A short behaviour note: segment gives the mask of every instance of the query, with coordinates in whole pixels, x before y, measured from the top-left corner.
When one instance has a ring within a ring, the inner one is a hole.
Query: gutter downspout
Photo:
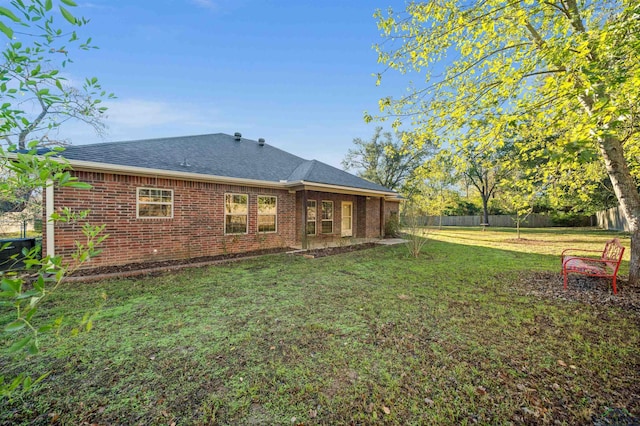
[[[45,193],[46,201],[45,205],[46,231],[46,255],[51,257],[55,256],[55,224],[52,218],[54,211],[54,189],[52,180],[47,180],[46,184]]]

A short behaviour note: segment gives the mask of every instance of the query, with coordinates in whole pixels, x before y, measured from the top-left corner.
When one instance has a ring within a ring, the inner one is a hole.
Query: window
[[[314,200],[308,200],[307,203],[307,228],[306,226],[307,235],[316,235],[316,228],[317,206],[317,202]]]
[[[146,188],[137,188],[137,218],[173,218],[173,190],[169,190]]]
[[[257,196],[258,206],[258,232],[276,232],[277,214],[277,198],[274,196]]]
[[[248,194],[225,194],[225,234],[236,234],[247,233],[248,215]]]
[[[324,234],[329,234],[333,233],[333,201],[322,201],[321,211],[322,215],[321,220],[321,232]]]

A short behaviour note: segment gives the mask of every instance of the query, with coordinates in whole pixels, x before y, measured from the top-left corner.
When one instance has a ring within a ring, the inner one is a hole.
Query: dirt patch
[[[93,268],[81,269],[70,275],[70,277],[79,277],[99,275],[108,275],[122,273],[151,270],[164,269],[176,269],[181,266],[186,266],[211,263],[228,260],[233,260],[270,254],[284,253],[293,250],[290,248],[278,248],[274,249],[269,249],[240,253],[230,253],[221,255],[200,257],[187,259],[171,260],[152,262],[143,262],[112,266],[105,266]]]
[[[298,254],[302,255],[309,258],[317,258],[334,255],[351,252],[363,250],[372,248],[377,246],[377,243],[364,243],[362,244],[348,245],[307,250],[298,252]]]
[[[545,298],[569,301],[577,301],[600,307],[608,307],[615,306],[640,315],[640,288],[629,286],[625,280],[618,277],[618,295],[613,295],[611,287],[611,279],[576,275],[570,275],[568,279],[568,289],[564,290],[562,275],[556,272],[544,272],[530,272],[522,273],[517,279],[518,291],[524,294]]]

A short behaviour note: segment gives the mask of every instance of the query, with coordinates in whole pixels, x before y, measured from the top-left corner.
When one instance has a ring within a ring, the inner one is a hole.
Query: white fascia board
[[[289,183],[290,187],[300,190],[310,190],[323,192],[344,193],[342,194],[359,195],[381,197],[397,197],[397,193],[389,191],[369,190],[371,189],[358,188],[335,185],[321,183],[301,181]]]

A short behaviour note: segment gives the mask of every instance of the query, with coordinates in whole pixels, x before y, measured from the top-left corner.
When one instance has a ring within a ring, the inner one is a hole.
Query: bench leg
[[[615,295],[617,294],[616,279],[617,278],[615,274],[612,279],[613,294]]]
[[[567,274],[566,270],[563,270],[564,286],[565,291],[567,288]]]

